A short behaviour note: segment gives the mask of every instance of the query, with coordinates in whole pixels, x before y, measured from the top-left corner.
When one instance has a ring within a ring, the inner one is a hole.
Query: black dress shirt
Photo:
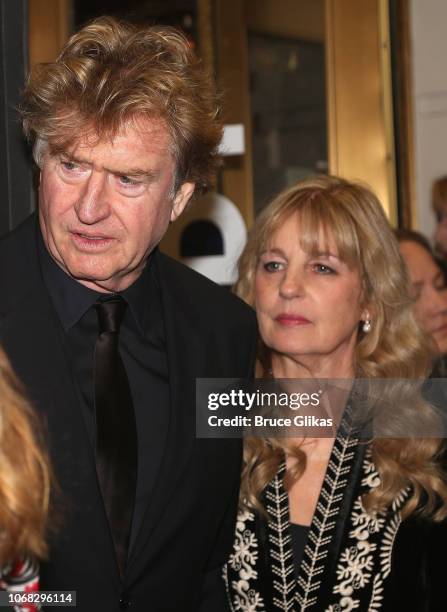
[[[134,406],[138,439],[138,472],[134,516],[132,526],[130,549],[131,550],[145,511],[150,503],[151,494],[160,466],[168,428],[170,406],[168,368],[161,297],[156,269],[149,261],[139,278],[129,287],[120,294],[128,304],[120,332],[120,351],[129,381]],[[39,240],[39,257],[44,281],[61,324],[65,344],[88,434],[93,448],[95,440],[95,424],[93,370],[94,349],[98,333],[97,315],[93,305],[101,294],[86,287],[66,274],[54,261],[48,252],[40,235]]]

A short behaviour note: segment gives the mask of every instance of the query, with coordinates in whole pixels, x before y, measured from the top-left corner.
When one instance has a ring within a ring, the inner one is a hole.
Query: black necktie
[[[119,331],[126,307],[126,302],[118,295],[95,302],[98,318],[99,334],[95,347],[94,379],[96,424],[96,464],[99,482],[114,542],[118,564],[122,575],[125,570],[134,505],[137,474],[137,436],[133,404],[128,380],[119,351]]]

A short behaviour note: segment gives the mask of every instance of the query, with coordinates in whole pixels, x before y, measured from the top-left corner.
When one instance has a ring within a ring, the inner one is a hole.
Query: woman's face
[[[400,249],[409,271],[413,289],[413,294],[415,301],[413,309],[415,317],[426,332],[432,335],[441,353],[447,353],[447,291],[443,273],[431,255],[427,250],[420,245],[412,241],[401,241]]]
[[[261,255],[255,278],[255,303],[261,335],[266,345],[278,353],[298,359],[308,358],[335,359],[334,363],[341,360],[353,364],[359,321],[367,316],[361,306],[362,287],[358,270],[349,268],[339,257],[333,239],[328,235],[329,240],[319,242],[328,244],[326,250],[312,256],[300,247],[300,217],[296,214],[286,220],[277,232],[273,234],[267,248]]]

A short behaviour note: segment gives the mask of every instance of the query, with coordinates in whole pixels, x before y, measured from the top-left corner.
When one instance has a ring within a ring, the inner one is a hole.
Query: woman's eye
[[[315,271],[321,274],[327,275],[331,274],[335,274],[335,270],[332,268],[324,264],[319,263],[315,263],[314,266]]]
[[[280,262],[274,261],[263,262],[263,269],[268,272],[276,272],[282,270],[284,266],[284,264]]]

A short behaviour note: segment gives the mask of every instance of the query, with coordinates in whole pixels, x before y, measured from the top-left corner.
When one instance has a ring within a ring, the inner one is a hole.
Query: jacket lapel
[[[169,374],[170,400],[169,426],[162,460],[150,503],[147,509],[129,561],[129,568],[131,572],[135,562],[146,547],[151,534],[162,515],[163,511],[176,488],[176,484],[187,467],[195,442],[195,381],[198,374],[205,376],[206,366],[203,340],[200,336],[194,308],[190,308],[184,303],[187,298],[178,287],[176,275],[171,276],[172,272],[161,259],[158,254],[154,252],[154,261],[157,268],[160,285],[165,327]]]

